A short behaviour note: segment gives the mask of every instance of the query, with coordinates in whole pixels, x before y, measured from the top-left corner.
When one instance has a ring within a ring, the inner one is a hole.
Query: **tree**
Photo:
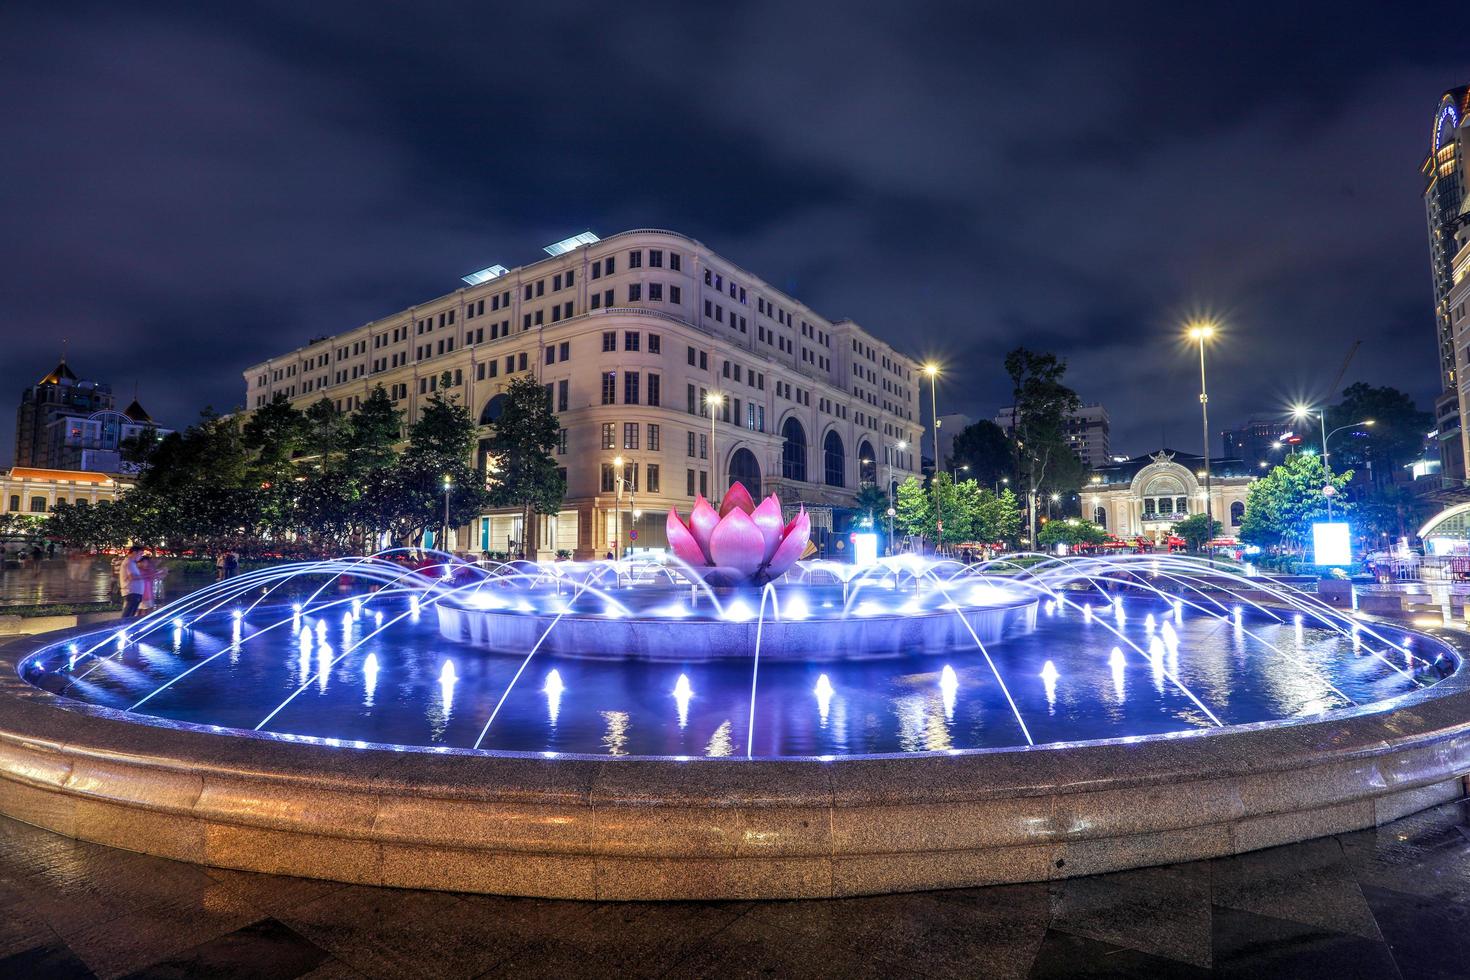
[[[922,538],[928,536],[931,541],[934,522],[933,497],[923,486],[917,477],[911,476],[898,486],[895,498],[895,526],[899,532],[905,535]]]
[[[1003,478],[1011,478],[1015,469],[1014,448],[1004,429],[991,420],[980,420],[962,429],[954,438],[952,455],[944,469],[967,464],[970,477],[982,485],[994,486]]]
[[[1340,403],[1327,409],[1327,430],[1371,419],[1375,425],[1358,430],[1365,434],[1355,437],[1351,431],[1337,434],[1329,447],[1330,459],[1334,469],[1365,468],[1369,471],[1373,485],[1381,488],[1392,482],[1393,476],[1401,467],[1423,456],[1425,433],[1434,425],[1431,413],[1418,410],[1411,396],[1391,387],[1374,387],[1359,381],[1345,389]],[[1310,445],[1313,439],[1307,433],[1304,443]]]
[[[398,459],[397,444],[402,440],[403,413],[395,407],[383,386],[379,384],[350,418],[347,427],[345,468],[351,473],[359,475],[392,465]]]
[[[1197,513],[1185,518],[1173,525],[1172,533],[1184,540],[1190,551],[1200,551],[1219,534],[1223,526],[1219,521],[1211,519],[1203,513]]]
[[[1024,491],[1029,505],[1032,535],[1035,539],[1038,495],[1045,492],[1069,494],[1080,486],[1086,474],[1085,467],[1072,450],[1066,438],[1065,428],[1068,417],[1081,406],[1080,397],[1062,382],[1067,364],[1051,353],[1037,353],[1018,347],[1006,355],[1005,368],[1011,380],[1013,401],[1011,423],[1016,487]]]
[[[555,514],[560,508],[567,487],[554,455],[559,435],[559,421],[553,413],[548,391],[528,375],[513,380],[502,393],[504,399],[501,414],[491,423],[484,444],[487,454],[487,483],[492,506],[520,508],[522,515],[525,541],[521,542],[528,555],[536,545],[536,514]]]
[[[1320,458],[1313,454],[1297,453],[1288,456],[1264,477],[1250,485],[1240,536],[1242,541],[1261,546],[1280,546],[1300,551],[1309,537],[1311,523],[1327,519],[1327,499],[1322,490],[1327,484],[1326,473]],[[1334,518],[1345,516],[1350,506],[1342,493],[1351,481],[1353,470],[1333,474],[1331,484],[1336,492],[1333,507]]]
[[[1097,524],[1077,518],[1051,520],[1043,524],[1035,539],[1038,550],[1050,550],[1059,544],[1073,547],[1083,544],[1100,544],[1106,541],[1108,536],[1106,530]]]
[[[351,427],[347,419],[339,412],[331,399],[325,396],[309,406],[304,414],[302,444],[306,453],[316,459],[316,471],[324,476],[340,464],[347,446]]]
[[[397,466],[374,483],[378,503],[373,510],[388,514],[388,523],[419,541],[425,530],[443,525],[446,479],[449,483],[450,527],[460,527],[479,515],[489,503],[485,475],[476,470],[470,460],[477,428],[471,415],[449,391],[452,387],[452,375],[445,371],[436,390],[429,398],[409,433],[409,443]],[[526,379],[544,400],[544,391],[530,379]]]
[[[270,402],[250,414],[241,431],[243,446],[254,453],[246,478],[253,484],[265,485],[288,482],[296,475],[295,457],[304,451],[307,442],[308,426],[306,416],[294,407],[284,395],[278,392]]]
[[[863,526],[875,526],[885,518],[889,504],[888,494],[880,486],[873,484],[864,484],[858,489],[855,509],[861,516],[861,520],[866,522]]]
[[[1014,545],[1017,539],[1024,520],[1018,498],[1010,489],[1004,489],[998,496],[989,488],[972,481],[962,486],[973,486],[972,519],[972,534],[974,540],[989,543],[1003,542]]]

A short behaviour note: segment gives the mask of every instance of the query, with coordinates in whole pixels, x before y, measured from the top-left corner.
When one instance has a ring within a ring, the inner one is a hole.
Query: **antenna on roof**
[[[63,337],[61,342],[62,346],[61,358],[60,359],[63,364],[66,362],[68,339]]]

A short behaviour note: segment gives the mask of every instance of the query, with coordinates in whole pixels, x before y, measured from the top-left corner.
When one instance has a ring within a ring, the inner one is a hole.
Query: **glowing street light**
[[[1322,457],[1324,472],[1326,478],[1323,491],[1327,504],[1327,520],[1331,522],[1331,511],[1333,491],[1329,490],[1331,486],[1331,473],[1329,460],[1328,441],[1331,436],[1343,431],[1360,427],[1372,427],[1376,420],[1369,419],[1356,422],[1327,431],[1325,424],[1325,409],[1314,409],[1308,406],[1299,404],[1293,407],[1293,417],[1298,420],[1310,421],[1314,414],[1317,418],[1322,434]]]
[[[718,503],[718,498],[713,494],[719,487],[717,455],[715,449],[716,430],[715,425],[717,410],[723,406],[725,397],[722,393],[711,391],[705,395],[705,402],[710,419],[710,433],[709,456],[711,479],[711,503]]]
[[[1202,430],[1204,439],[1203,452],[1205,491],[1204,511],[1207,519],[1207,528],[1213,526],[1209,523],[1213,520],[1212,512],[1211,485],[1209,469],[1210,440],[1209,433],[1205,360],[1205,344],[1215,336],[1216,328],[1213,322],[1206,320],[1192,322],[1187,329],[1187,337],[1198,344],[1199,354],[1201,386],[1199,398],[1202,412]]]
[[[942,463],[939,452],[939,434],[940,422],[937,412],[937,378],[941,370],[937,364],[930,362],[923,366],[923,373],[929,378],[931,386],[931,416],[933,423],[933,439],[935,474]],[[942,537],[943,515],[938,483],[934,480],[936,524],[936,555],[940,552],[942,545]]]

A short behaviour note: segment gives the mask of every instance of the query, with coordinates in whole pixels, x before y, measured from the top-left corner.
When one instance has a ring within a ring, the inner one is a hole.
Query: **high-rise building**
[[[1292,431],[1293,423],[1287,421],[1264,419],[1251,419],[1242,426],[1221,432],[1225,457],[1241,460],[1249,467],[1264,469],[1263,463],[1269,466],[1277,464],[1288,450],[1278,443],[1282,436]]]
[[[1099,404],[1088,404],[1069,414],[1064,426],[1064,436],[1078,458],[1090,469],[1108,464],[1111,460],[1110,439],[1110,418],[1105,408]],[[993,421],[1010,435],[1012,431],[1012,416],[1013,408],[1008,406],[999,410]]]
[[[171,431],[158,426],[135,398],[124,411],[115,411],[113,393],[109,384],[78,378],[63,358],[51,372],[23,392],[17,415],[15,466],[19,467],[116,473],[129,469],[122,459],[122,445],[148,431],[160,436]]]
[[[922,430],[918,396],[920,366],[848,319],[830,320],[692,239],[672,231],[641,229],[600,239],[589,233],[547,247],[548,257],[512,270],[498,265],[464,278],[467,287],[261,362],[245,371],[245,406],[258,409],[280,393],[300,408],[324,398],[348,412],[381,384],[411,425],[431,394],[445,385],[486,426],[499,416],[508,382],[531,375],[543,386],[562,427],[556,452],[568,484],[562,510],[524,529],[518,512],[487,512],[450,543],[459,548],[600,557],[615,547],[665,547],[665,515],[672,506],[687,513],[697,494],[718,497],[736,479],[758,497],[776,491],[787,507],[808,506],[819,543],[833,529],[833,512],[852,507],[861,484],[903,480],[916,472]]]
[[[1455,284],[1455,258],[1458,250],[1457,233],[1470,218],[1470,198],[1467,194],[1467,157],[1470,153],[1470,85],[1443,92],[1435,109],[1429,151],[1420,169],[1425,182],[1424,201],[1429,239],[1442,392],[1435,405],[1443,475],[1448,483],[1463,484],[1466,473],[1466,460],[1470,453],[1470,427],[1466,419],[1470,392],[1462,381],[1465,376],[1468,338],[1463,333],[1465,324],[1454,317],[1450,294]]]

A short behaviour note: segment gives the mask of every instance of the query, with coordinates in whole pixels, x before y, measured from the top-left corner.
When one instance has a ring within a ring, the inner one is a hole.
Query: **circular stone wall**
[[[20,680],[17,661],[68,634],[20,639],[0,648],[0,813],[71,837],[202,864],[379,885],[589,899],[808,898],[1042,880],[1230,854],[1379,824],[1462,795],[1462,778],[1470,768],[1470,693],[1463,668],[1426,690],[1367,709],[1338,712],[1309,721],[1236,727],[1196,734],[1000,751],[819,760],[666,760],[520,756],[347,747],[170,725],[59,699]]]

